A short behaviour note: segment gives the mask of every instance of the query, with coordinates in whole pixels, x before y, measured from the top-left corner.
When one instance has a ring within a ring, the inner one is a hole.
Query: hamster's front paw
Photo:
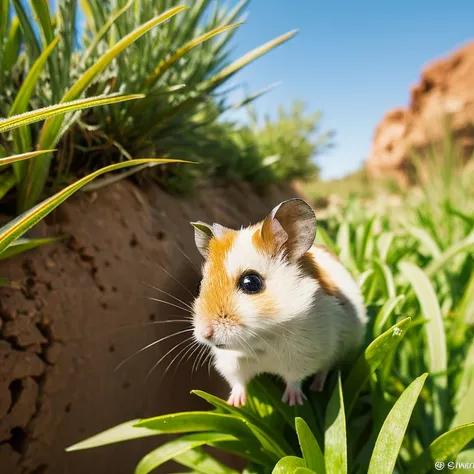
[[[228,404],[233,406],[236,407],[240,407],[245,405],[246,401],[246,390],[244,385],[240,384],[235,384],[232,388],[230,396],[228,400]]]
[[[287,403],[291,406],[299,405],[303,405],[304,402],[307,398],[303,392],[301,386],[301,382],[287,382],[284,394],[283,393],[282,402]]]

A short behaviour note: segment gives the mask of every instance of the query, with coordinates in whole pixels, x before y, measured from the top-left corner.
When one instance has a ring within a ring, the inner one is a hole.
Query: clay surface
[[[187,322],[159,323],[170,319],[184,320],[189,314],[179,308],[148,299],[154,297],[181,306],[179,302],[151,287],[157,287],[189,304],[199,278],[193,266],[200,268],[201,258],[194,246],[191,220],[215,221],[232,228],[258,221],[277,203],[297,194],[287,186],[276,187],[265,197],[258,196],[250,187],[243,185],[219,185],[200,190],[194,198],[185,200],[173,197],[155,187],[143,192],[129,182],[121,182],[95,193],[77,195],[34,231],[36,236],[65,235],[64,241],[0,262],[0,274],[10,279],[10,285],[0,289],[0,468],[2,474],[71,474],[98,473],[131,474],[139,458],[167,439],[162,437],[133,441],[87,451],[65,453],[64,448],[124,421],[178,411],[209,408],[204,402],[189,393],[191,389],[202,389],[226,398],[228,389],[216,374],[205,365],[190,375],[197,353],[176,369],[176,361],[164,375],[167,365],[184,345],[176,349],[147,377],[154,364],[168,351],[189,336],[189,332],[168,339],[136,355],[117,370],[116,366],[141,348],[163,337],[190,327]],[[156,472],[176,472],[184,469],[168,467]]]

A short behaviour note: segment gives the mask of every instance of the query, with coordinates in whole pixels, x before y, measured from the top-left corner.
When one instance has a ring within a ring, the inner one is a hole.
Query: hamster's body
[[[203,277],[200,294],[194,305],[195,338],[211,346],[215,367],[232,387],[229,402],[237,406],[245,404],[245,386],[255,375],[265,372],[279,375],[287,382],[283,400],[292,404],[303,403],[302,381],[315,373],[313,388],[321,391],[328,371],[358,349],[362,342],[366,318],[364,305],[358,286],[348,271],[337,258],[323,246],[313,245],[316,228],[314,213],[304,201],[296,199],[280,204],[262,223],[238,230],[228,229],[215,224],[207,235],[202,223],[197,224],[196,241],[206,261],[203,267]]]

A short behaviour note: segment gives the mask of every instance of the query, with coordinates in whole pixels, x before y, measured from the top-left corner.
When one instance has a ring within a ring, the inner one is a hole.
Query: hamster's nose
[[[202,335],[204,338],[208,340],[212,338],[214,334],[214,330],[212,326],[210,325],[204,328],[203,327]]]

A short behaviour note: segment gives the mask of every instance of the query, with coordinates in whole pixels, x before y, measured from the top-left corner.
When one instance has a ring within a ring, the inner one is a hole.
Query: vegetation
[[[16,200],[17,211],[22,212],[34,205],[44,194],[46,188],[54,191],[75,179],[104,166],[142,156],[177,156],[203,164],[191,170],[164,167],[147,175],[174,190],[188,193],[196,178],[216,176],[234,177],[235,162],[246,163],[238,178],[250,179],[266,172],[265,152],[256,142],[254,134],[218,120],[226,110],[248,104],[267,90],[252,94],[239,104],[230,104],[225,84],[237,72],[251,62],[294,36],[296,31],[283,34],[234,61],[230,60],[231,42],[245,16],[248,0],[241,1],[232,9],[211,0],[184,1],[166,0],[155,1],[143,0],[116,1],[90,0],[80,2],[86,20],[83,26],[77,22],[77,0],[59,0],[56,10],[50,10],[47,0],[24,2],[17,0],[0,0],[3,22],[0,26],[0,68],[4,73],[1,80],[2,99],[0,115],[7,116],[85,97],[120,94],[141,99],[50,119],[42,126],[33,124],[1,139],[0,152],[4,155],[27,152],[32,149],[58,149],[56,156],[48,153],[39,160],[28,163],[16,163],[10,173],[4,173],[2,189]],[[308,168],[307,157],[300,162]],[[267,185],[271,179],[261,178]]]
[[[434,462],[474,461],[474,413],[472,407],[474,392],[474,199],[472,193],[473,174],[454,164],[459,162],[455,148],[447,141],[443,149],[431,151],[432,165],[426,167],[427,178],[421,198],[407,197],[402,213],[377,214],[364,207],[359,200],[352,200],[337,213],[320,222],[317,240],[332,248],[357,277],[366,301],[370,318],[365,351],[353,366],[333,374],[323,394],[308,393],[309,400],[304,406],[291,408],[280,401],[283,388],[281,382],[266,375],[251,381],[247,407],[237,409],[208,393],[193,391],[215,408],[209,411],[180,413],[127,422],[73,446],[69,450],[84,449],[134,438],[173,433],[181,436],[158,447],[139,461],[135,473],[145,474],[171,459],[197,473],[236,473],[213,457],[212,451],[218,449],[239,455],[249,463],[245,473],[363,473],[380,474],[399,473],[420,474],[434,471]],[[453,166],[440,166],[447,161]]]

